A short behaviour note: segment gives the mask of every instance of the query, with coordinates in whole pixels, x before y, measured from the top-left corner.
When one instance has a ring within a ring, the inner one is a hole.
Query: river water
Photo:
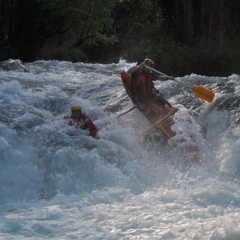
[[[140,239],[175,239],[179,240],[192,239],[201,239],[219,240],[240,239],[240,116],[239,108],[240,76],[236,74],[224,77],[210,77],[193,74],[176,78],[184,83],[202,86],[216,93],[213,103],[206,102],[196,96],[192,91],[173,81],[156,82],[155,85],[173,106],[178,106],[182,119],[191,118],[193,128],[185,130],[198,132],[199,144],[203,146],[202,153],[202,164],[189,163],[190,152],[180,152],[162,140],[149,142],[144,136],[145,129],[150,126],[136,109],[120,117],[119,115],[133,106],[122,85],[120,75],[122,70],[134,65],[123,60],[112,64],[90,64],[53,61],[38,61],[30,63],[23,63],[18,60],[9,60],[0,63],[0,104],[1,108],[0,121],[0,239]],[[67,125],[64,116],[70,114],[71,105],[81,104],[84,112],[90,116],[98,129],[97,139],[88,136],[88,131],[79,130]]]

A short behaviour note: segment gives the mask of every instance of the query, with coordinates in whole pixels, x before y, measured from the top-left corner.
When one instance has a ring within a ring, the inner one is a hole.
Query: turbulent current
[[[18,60],[9,60],[0,63],[0,239],[112,239],[131,240],[136,239],[219,240],[240,239],[240,113],[239,108],[240,76],[236,74],[224,77],[212,77],[193,74],[177,77],[178,81],[207,88],[215,93],[214,101],[209,103],[196,96],[191,90],[174,81],[155,82],[155,86],[172,105],[180,109],[178,115],[187,123],[190,119],[192,123],[184,126],[183,134],[192,131],[198,134],[198,144],[202,146],[201,163],[191,162],[191,151],[181,151],[157,136],[150,140],[145,134],[150,125],[136,109],[121,115],[133,106],[123,87],[120,75],[123,70],[136,64],[121,60],[117,63],[109,64],[90,64],[53,61],[38,61],[30,63],[23,63]],[[69,126],[63,116],[71,115],[71,105],[81,105],[84,112],[90,116],[98,129],[97,139],[90,137],[87,131]]]

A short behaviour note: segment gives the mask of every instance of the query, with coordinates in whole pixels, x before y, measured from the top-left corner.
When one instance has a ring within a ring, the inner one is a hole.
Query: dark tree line
[[[137,61],[146,57],[151,57],[156,62],[156,66],[172,74],[186,74],[194,72],[199,74],[220,75],[235,73],[240,73],[240,68],[239,64],[240,58],[240,0],[108,0],[0,0],[0,60],[11,58],[18,58],[24,61],[33,61],[39,59],[51,59],[94,62],[117,62],[121,56],[130,61]]]
[[[1,7],[0,12],[1,16],[0,21],[1,33],[0,31],[1,42],[5,44],[13,49],[17,49],[17,53],[22,60],[31,61],[36,59],[38,53],[41,49],[46,40],[53,36],[58,34],[62,34],[66,32],[70,29],[71,23],[69,23],[68,18],[71,13],[65,7],[63,2],[61,6],[56,3],[59,1],[50,1],[50,3],[46,4],[47,1],[23,0],[1,0]]]
[[[95,0],[14,0],[0,0],[0,43],[24,61],[31,61],[36,60],[43,47],[47,45],[55,44],[60,46],[77,47],[81,48],[86,43],[85,47],[97,45],[101,43],[109,44],[115,40],[112,34],[112,30],[113,20],[111,16],[114,3],[114,1],[108,0],[101,1]]]

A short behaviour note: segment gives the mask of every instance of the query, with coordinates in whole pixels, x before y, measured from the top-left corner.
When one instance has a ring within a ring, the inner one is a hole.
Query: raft
[[[166,100],[167,103],[163,106],[161,106],[156,103],[157,102],[157,98],[163,98],[159,93],[153,100],[149,102],[147,109],[144,111],[140,111],[144,116],[150,123],[153,126],[150,128],[154,128],[159,132],[161,132],[166,139],[168,139],[176,135],[176,133],[175,132],[171,130],[171,126],[175,123],[173,118],[175,113],[176,113],[177,109],[172,107],[170,103]],[[133,102],[133,97],[131,87],[131,77],[125,70],[121,73],[121,77],[123,85],[127,93]]]

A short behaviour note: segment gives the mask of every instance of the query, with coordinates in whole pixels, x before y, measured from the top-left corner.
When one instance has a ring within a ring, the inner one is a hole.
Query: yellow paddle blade
[[[214,96],[215,94],[209,90],[204,88],[200,86],[194,86],[192,89],[195,95],[204,100],[209,101],[207,102],[212,102],[214,98]]]

